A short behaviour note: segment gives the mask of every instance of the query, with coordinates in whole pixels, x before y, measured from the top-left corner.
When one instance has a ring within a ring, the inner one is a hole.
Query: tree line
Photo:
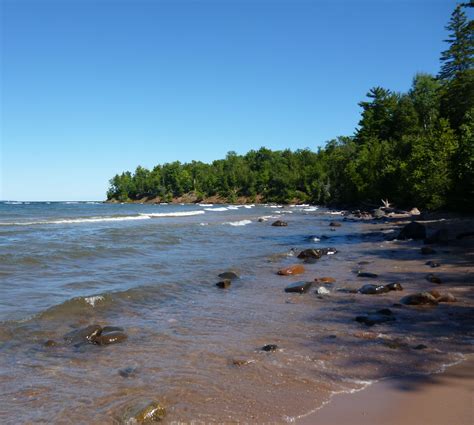
[[[187,163],[174,162],[156,166],[151,170],[138,166],[134,173],[127,171],[112,177],[107,195],[108,200],[126,201],[158,198],[164,202],[191,192],[196,200],[217,196],[231,203],[243,197],[252,202],[259,200],[267,202],[308,202],[320,204],[357,204],[363,202],[379,203],[381,198],[387,198],[398,206],[417,206],[433,209],[474,210],[474,23],[465,14],[472,4],[461,4],[456,7],[446,28],[448,32],[447,49],[440,54],[441,67],[437,76],[422,73],[415,75],[407,93],[397,93],[382,87],[373,87],[367,94],[367,99],[359,103],[362,110],[360,122],[353,136],[332,139],[316,151],[310,149],[274,151],[261,147],[242,156],[230,151],[225,158],[208,164],[198,161]]]

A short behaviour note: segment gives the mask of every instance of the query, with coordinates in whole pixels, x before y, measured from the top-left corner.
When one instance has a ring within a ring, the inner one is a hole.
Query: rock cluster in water
[[[101,327],[100,325],[95,324],[79,329],[70,332],[63,337],[66,343],[76,346],[89,343],[90,344],[103,345],[107,345],[122,342],[127,339],[127,334],[124,333],[124,329],[120,327],[110,326]]]

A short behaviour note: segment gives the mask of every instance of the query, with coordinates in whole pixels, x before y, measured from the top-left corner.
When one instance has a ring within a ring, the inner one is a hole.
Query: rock
[[[424,264],[431,266],[433,268],[435,268],[440,267],[440,263],[433,261],[429,260],[431,261],[428,261]]]
[[[429,293],[435,297],[437,299],[441,297],[441,294],[436,290],[430,290]]]
[[[306,282],[302,281],[300,282],[296,282],[289,285],[285,288],[285,292],[290,293],[301,293],[299,294],[305,293],[309,290],[312,284],[312,282]]]
[[[401,302],[404,304],[409,305],[437,305],[438,303],[437,299],[431,294],[428,292],[420,292],[422,293],[417,293],[409,295],[406,296],[402,298]]]
[[[425,239],[426,237],[426,229],[424,225],[417,222],[412,222],[404,226],[404,227],[400,232],[397,238],[397,239],[401,240],[412,239]]]
[[[413,349],[418,350],[422,350],[428,348],[426,345],[423,344],[419,344],[415,346],[414,345]]]
[[[436,249],[435,251],[432,247],[426,246],[420,249],[422,255],[427,255],[436,254]]]
[[[400,283],[396,282],[394,283],[390,283],[384,286],[391,291],[402,291],[403,289],[402,285]]]
[[[93,343],[99,345],[108,345],[118,343],[125,341],[128,337],[124,332],[114,331],[113,332],[103,333],[99,335],[93,337],[92,340]]]
[[[305,268],[301,265],[300,264],[296,264],[296,265],[289,266],[278,271],[277,274],[280,275],[286,276],[295,275],[301,274],[305,272]]]
[[[342,225],[342,224],[338,222],[333,221],[329,223],[329,226],[332,227],[341,227]]]
[[[404,343],[397,339],[393,339],[395,340],[387,340],[383,342],[386,346],[392,349],[398,349],[404,347],[408,346],[406,345],[408,344]]]
[[[288,223],[284,221],[280,220],[278,220],[274,222],[273,221],[272,226],[279,227],[284,227],[288,226]]]
[[[379,208],[374,210],[373,210],[372,214],[374,218],[380,219],[386,216],[386,212],[383,209]]]
[[[372,262],[366,261],[361,261],[356,264],[361,265],[367,265],[371,263]]]
[[[370,315],[358,316],[355,319],[356,322],[362,323],[368,326],[372,326],[378,324],[395,321],[395,317],[390,316],[386,315],[376,314],[368,314]]]
[[[351,288],[341,287],[336,289],[337,292],[348,293],[354,294],[358,292],[356,289]]]
[[[424,243],[427,244],[437,243],[440,244],[445,244],[449,242],[449,233],[448,229],[444,228],[442,228],[433,233],[433,234],[425,239]]]
[[[43,345],[46,347],[55,347],[59,345],[56,341],[52,340],[49,340],[45,341]]]
[[[380,294],[389,292],[389,289],[385,287],[387,286],[381,285],[379,285],[367,284],[358,289],[358,292],[362,294]]]
[[[310,258],[319,259],[323,254],[321,250],[319,249],[305,249],[298,254],[297,258],[301,259],[305,259]]]
[[[217,276],[223,279],[227,279],[232,280],[239,279],[239,275],[236,273],[232,271],[229,271],[221,273]]]
[[[364,272],[359,270],[357,274],[358,277],[367,278],[377,278],[378,276],[377,274],[368,272]]]
[[[321,277],[319,278],[315,278],[315,282],[320,283],[324,283],[326,284],[333,283],[337,282],[335,281],[337,280],[331,277]]]
[[[433,274],[428,274],[425,279],[432,283],[440,284],[442,283],[441,279]]]
[[[102,332],[101,326],[97,325],[91,325],[84,328],[75,330],[70,332],[64,336],[66,342],[74,345],[86,343],[91,343],[93,338],[98,335]]]
[[[410,215],[420,215],[421,213],[419,209],[415,207],[416,208],[412,208],[409,212]]]
[[[166,410],[160,403],[156,402],[151,402],[144,407],[139,409],[132,417],[125,421],[125,423],[134,424],[138,424],[143,425],[161,421],[166,415]]]
[[[261,350],[268,352],[272,352],[277,350],[278,348],[279,347],[275,344],[267,344],[262,347]]]
[[[231,285],[231,280],[229,279],[223,279],[223,280],[216,283],[216,285],[218,288],[225,289],[229,288]]]
[[[267,221],[263,218],[258,218],[258,222],[261,222],[259,223],[264,222]]]
[[[126,367],[128,368],[121,369],[118,371],[119,375],[123,377],[124,378],[131,378],[136,377],[138,373],[138,369],[135,367]]]
[[[237,366],[243,366],[247,365],[251,363],[253,363],[254,362],[250,360],[240,359],[232,359],[231,361],[232,365]]]
[[[101,334],[113,332],[118,331],[118,332],[122,332],[125,330],[121,327],[113,326],[106,326],[102,328]]]
[[[337,249],[336,249],[332,247],[329,247],[325,248],[321,248],[320,250],[323,255],[333,255],[337,253],[338,252]]]
[[[378,314],[390,316],[394,314],[393,313],[389,308],[385,308],[378,310],[377,313]]]
[[[437,300],[440,303],[445,302],[447,303],[456,302],[457,300],[454,295],[448,292],[440,296]]]
[[[316,291],[317,294],[320,295],[325,295],[330,294],[330,292],[327,288],[323,287],[318,287]]]

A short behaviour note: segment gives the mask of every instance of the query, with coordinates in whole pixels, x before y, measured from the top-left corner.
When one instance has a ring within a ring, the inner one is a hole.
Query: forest
[[[165,203],[190,193],[197,202],[213,196],[227,202],[277,202],[281,203],[308,202],[323,205],[338,205],[379,204],[381,199],[387,199],[398,207],[416,207],[462,211],[474,211],[474,24],[467,14],[473,3],[457,5],[447,25],[446,50],[440,54],[440,69],[438,75],[419,73],[414,76],[411,87],[406,93],[393,92],[385,87],[372,87],[364,100],[360,102],[361,118],[353,135],[336,138],[315,151],[309,149],[274,151],[262,147],[242,155],[230,151],[224,159],[216,160],[209,164],[197,161],[186,163],[175,162],[158,165],[151,170],[138,166],[134,172],[127,171],[112,177],[107,195],[109,201],[161,200]]]

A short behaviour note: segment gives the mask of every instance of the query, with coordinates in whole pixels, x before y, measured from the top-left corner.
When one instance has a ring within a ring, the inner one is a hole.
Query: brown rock
[[[440,284],[442,283],[441,279],[433,274],[428,274],[426,277],[427,280],[432,283]]]
[[[437,305],[438,301],[431,293],[427,292],[420,292],[422,293],[418,293],[406,296],[407,297],[402,298],[401,302],[404,304],[411,305]]]
[[[297,264],[295,265],[289,266],[285,268],[281,269],[276,273],[279,275],[288,276],[301,274],[305,272],[305,269],[303,265]]]
[[[122,342],[127,339],[127,335],[125,333],[117,331],[112,331],[114,332],[103,333],[99,335],[94,337],[92,340],[92,342],[98,345],[108,345]]]
[[[331,283],[335,283],[336,281],[337,280],[331,277],[321,277],[319,278],[315,278],[315,282],[320,283],[326,283],[324,284]]]
[[[229,279],[224,279],[221,281],[216,283],[216,286],[219,288],[225,289],[230,287],[231,285],[231,280]]]
[[[458,300],[454,297],[454,295],[448,292],[442,295],[438,298],[438,302],[444,302],[448,303],[455,302]]]

